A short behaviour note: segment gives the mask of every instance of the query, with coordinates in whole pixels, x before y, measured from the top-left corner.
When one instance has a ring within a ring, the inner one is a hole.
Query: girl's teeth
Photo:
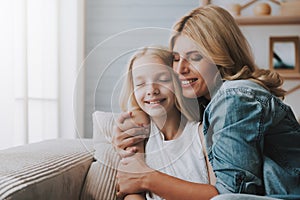
[[[158,101],[155,101],[151,102],[148,103],[152,104],[156,104],[160,102]]]

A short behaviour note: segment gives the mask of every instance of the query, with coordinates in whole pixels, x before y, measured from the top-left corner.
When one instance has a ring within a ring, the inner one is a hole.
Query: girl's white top
[[[173,140],[164,141],[164,136],[151,120],[150,134],[149,138],[146,144],[145,151],[145,159],[148,166],[154,169],[169,175],[188,181],[198,183],[202,183],[209,184],[208,173],[205,158],[202,147],[198,130],[200,124],[196,122],[187,122],[186,126],[180,136]],[[152,198],[147,193],[147,199],[162,199],[158,196],[152,193]]]

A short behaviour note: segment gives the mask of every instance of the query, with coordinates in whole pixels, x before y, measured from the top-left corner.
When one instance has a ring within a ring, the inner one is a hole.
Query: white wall
[[[88,0],[86,3],[86,42],[85,50],[86,54],[85,68],[86,72],[85,81],[85,137],[92,137],[92,120],[91,116],[94,110],[112,111],[119,112],[118,99],[121,73],[124,71],[131,52],[133,49],[146,45],[160,43],[164,45],[168,45],[169,31],[176,20],[193,8],[199,5],[199,0],[193,0],[186,1],[178,0],[127,0],[123,1],[101,0]],[[147,27],[149,28],[134,30],[133,29]],[[164,29],[150,28],[150,27],[158,27]],[[117,88],[113,87],[117,84]]]

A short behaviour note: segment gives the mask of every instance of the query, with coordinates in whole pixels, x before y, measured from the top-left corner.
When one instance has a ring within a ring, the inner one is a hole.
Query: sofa
[[[93,115],[93,139],[53,139],[11,148],[0,151],[0,200],[4,199],[15,200],[37,200],[41,199],[45,200],[49,199],[62,200],[86,200],[90,199],[105,200],[116,199],[115,190],[116,181],[115,177],[118,164],[119,158],[111,144],[113,120],[112,113],[96,111]]]

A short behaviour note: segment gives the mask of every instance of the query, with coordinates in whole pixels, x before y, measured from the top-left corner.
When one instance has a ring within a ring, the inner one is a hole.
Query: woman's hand
[[[123,158],[120,162],[118,169],[117,176],[117,181],[118,187],[117,196],[119,197],[123,197],[128,194],[138,193],[145,192],[145,188],[143,186],[143,180],[149,173],[154,172],[154,170],[148,167],[145,163],[143,159],[139,159],[139,157],[137,156],[133,156],[131,157]]]
[[[122,158],[126,157],[131,156],[137,152],[137,147],[133,147],[147,138],[149,134],[149,125],[141,123],[136,123],[133,119],[133,117],[132,112],[122,112],[117,119],[113,130],[114,132],[112,140],[113,145],[116,147],[117,151]]]

